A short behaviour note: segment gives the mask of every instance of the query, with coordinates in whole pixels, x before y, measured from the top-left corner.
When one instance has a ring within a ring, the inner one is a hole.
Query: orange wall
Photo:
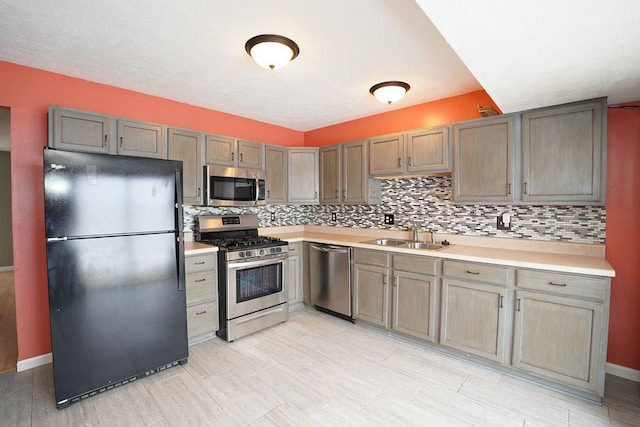
[[[616,271],[616,276],[612,281],[608,362],[640,370],[640,188],[640,109],[622,109],[610,108],[608,111],[607,196],[606,229],[606,257]],[[631,104],[640,105],[640,100]]]
[[[474,92],[405,108],[371,116],[307,132],[305,136],[305,146],[321,146],[350,141],[412,129],[429,127],[458,121],[482,118],[476,109],[478,104],[486,107],[490,105],[497,108],[495,103],[484,90]]]

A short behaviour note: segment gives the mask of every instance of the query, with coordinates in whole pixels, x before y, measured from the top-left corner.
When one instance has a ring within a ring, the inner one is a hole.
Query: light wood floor
[[[447,426],[470,425],[507,426],[571,426],[640,425],[640,391],[638,384],[613,377],[608,381],[606,402],[602,406],[539,387],[476,365],[401,341],[305,308],[292,313],[289,321],[231,343],[215,339],[191,346],[189,363],[86,400],[61,411],[55,410],[51,364],[20,373],[11,372],[0,375],[0,425],[5,426],[66,426],[89,425],[130,426],[224,426],[247,425],[256,426],[319,425],[333,426],[412,425]]]
[[[14,288],[13,271],[4,271],[0,273],[0,372],[16,368],[17,358],[17,342],[15,312],[15,295]]]

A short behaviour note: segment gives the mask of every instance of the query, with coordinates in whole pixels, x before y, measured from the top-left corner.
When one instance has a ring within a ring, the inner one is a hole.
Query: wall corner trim
[[[640,382],[640,370],[638,370],[610,363],[606,363],[606,373],[609,374],[637,382]]]
[[[52,357],[52,353],[48,353],[34,357],[18,361],[17,366],[17,372],[21,372],[51,363],[52,363],[53,359]]]

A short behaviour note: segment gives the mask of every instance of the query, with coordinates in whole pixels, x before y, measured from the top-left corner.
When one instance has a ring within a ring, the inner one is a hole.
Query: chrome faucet
[[[413,224],[412,228],[413,234],[413,241],[419,241],[419,232],[418,227],[416,223],[416,220],[412,220],[412,224]]]
[[[434,231],[432,231],[434,230],[430,231],[430,235],[431,241],[432,244],[436,244],[436,236]]]

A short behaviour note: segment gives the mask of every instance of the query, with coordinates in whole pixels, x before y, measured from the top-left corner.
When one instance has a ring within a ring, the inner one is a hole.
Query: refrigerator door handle
[[[182,171],[178,169],[175,172],[175,185],[176,215],[175,225],[176,247],[177,271],[178,287],[178,291],[185,291],[185,277],[184,270],[185,272],[184,251],[184,242],[182,238],[183,216],[183,209],[182,205],[183,197],[182,190],[183,192],[182,183]]]

